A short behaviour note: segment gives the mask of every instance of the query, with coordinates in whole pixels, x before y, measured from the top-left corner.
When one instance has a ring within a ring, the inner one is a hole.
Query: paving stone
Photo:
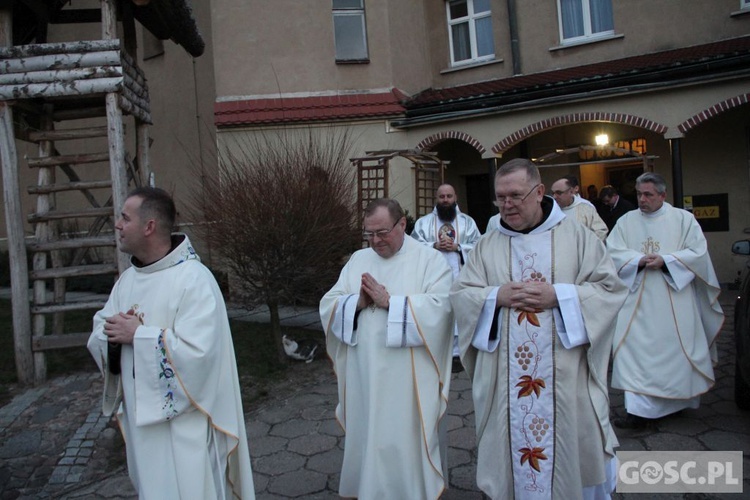
[[[271,479],[267,488],[269,492],[290,497],[308,496],[314,493],[320,492],[325,489],[327,481],[327,477],[323,474],[307,470],[300,470],[286,473]]]
[[[259,472],[274,476],[299,469],[305,464],[305,458],[297,454],[286,451],[281,451],[270,455],[259,458],[253,462],[253,468]]]
[[[476,438],[474,429],[466,428],[460,428],[448,433],[448,442],[450,447],[458,448],[466,450],[472,450],[476,447],[475,442]]]
[[[255,419],[259,421],[267,423],[272,425],[281,423],[287,421],[290,417],[289,410],[281,408],[274,409],[267,409],[255,415]]]
[[[285,448],[289,441],[287,438],[271,436],[265,436],[250,440],[249,443],[250,453],[252,458],[269,455]]]
[[[472,455],[469,451],[453,447],[449,447],[448,450],[447,457],[449,468],[451,468],[471,463],[473,459]]]
[[[450,470],[450,484],[452,488],[454,487],[459,489],[473,491],[471,490],[476,490],[476,465],[474,464],[467,465],[456,467]]]
[[[268,432],[271,426],[264,422],[257,420],[246,421],[246,429],[247,437],[250,438],[265,436]],[[252,439],[249,440],[252,442]]]
[[[41,441],[42,433],[38,430],[22,431],[3,440],[3,443],[0,447],[0,459],[5,459],[30,455],[38,451]]]
[[[330,450],[336,447],[338,440],[336,437],[319,434],[314,434],[312,435],[306,435],[291,440],[287,447],[288,450],[298,453],[304,456],[310,456]]]
[[[746,458],[750,451],[750,436],[742,434],[738,434],[730,431],[717,430],[713,430],[696,437],[708,450],[742,451]],[[746,468],[743,472],[745,477],[750,477],[750,469]]]
[[[270,435],[292,438],[311,434],[317,430],[318,424],[317,422],[303,420],[301,419],[294,419],[273,426],[269,432]]]
[[[318,405],[302,409],[301,415],[303,419],[317,421],[322,420],[329,419],[334,416],[333,405],[328,405],[318,404]]]
[[[57,416],[62,410],[63,412],[63,407],[56,405],[50,405],[37,408],[33,416],[30,421],[31,424],[42,424],[51,420]]]
[[[321,453],[311,457],[307,460],[306,468],[318,472],[326,474],[332,474],[340,472],[343,461],[343,451],[337,448],[332,450]]]
[[[331,419],[321,423],[319,430],[318,429],[319,433],[325,434],[337,437],[343,437],[345,433],[343,429],[339,423],[336,419]]]
[[[445,416],[446,422],[446,430],[449,431],[459,428],[463,426],[463,420],[461,416],[454,415],[450,415]]]
[[[263,474],[258,473],[253,469],[253,478],[254,488],[256,492],[266,491],[267,486],[269,481],[269,477]]]
[[[677,434],[657,432],[643,439],[649,450],[660,451],[698,451],[703,449],[702,444],[696,439]]]
[[[461,399],[455,399],[457,400],[450,401],[448,405],[448,409],[447,413],[450,415],[457,415],[464,416],[470,414],[474,412],[473,402],[471,400]]]

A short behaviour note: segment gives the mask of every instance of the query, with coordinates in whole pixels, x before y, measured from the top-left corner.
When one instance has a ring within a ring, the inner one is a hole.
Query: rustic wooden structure
[[[65,332],[63,314],[68,311],[100,308],[104,303],[67,301],[66,280],[83,276],[116,275],[129,265],[124,255],[115,251],[114,221],[129,189],[149,179],[149,126],[152,122],[147,82],[137,63],[135,19],[160,39],[172,38],[194,56],[201,55],[204,46],[185,0],[101,0],[101,9],[72,9],[62,0],[5,0],[0,3],[0,155],[11,271],[15,357],[19,382],[23,384],[41,383],[46,377],[45,350],[85,345],[90,332]],[[101,40],[47,43],[47,23],[101,22]],[[22,167],[37,170],[37,183],[27,191],[36,198],[35,211],[25,216],[21,207],[19,171]],[[17,139],[37,143],[38,156],[18,161]],[[33,228],[33,237],[26,237],[24,229],[24,216]],[[126,138],[127,121],[133,120],[134,137]],[[65,224],[78,229],[74,235],[61,230]],[[27,252],[32,256],[30,270],[27,265]],[[80,145],[86,152],[74,151]]]
[[[420,150],[385,150],[366,152],[366,156],[349,159],[357,169],[358,175],[358,205],[361,210],[365,209],[369,202],[379,198],[384,198],[390,196],[388,186],[390,161],[397,157],[402,157],[412,162],[414,179],[416,210],[415,217],[420,217],[432,211],[435,203],[434,195],[438,186],[444,182],[444,172],[449,162],[441,160],[436,153]]]

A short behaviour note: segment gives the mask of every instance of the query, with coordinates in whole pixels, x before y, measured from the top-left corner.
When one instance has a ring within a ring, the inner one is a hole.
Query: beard
[[[436,208],[437,214],[440,220],[449,221],[454,221],[457,215],[457,203],[455,202],[450,205],[446,206],[438,204],[437,203]]]

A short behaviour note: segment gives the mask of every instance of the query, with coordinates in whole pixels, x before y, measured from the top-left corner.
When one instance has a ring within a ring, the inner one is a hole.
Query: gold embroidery
[[[642,243],[641,253],[645,254],[649,254],[658,253],[660,250],[660,243],[649,236],[646,241]]]

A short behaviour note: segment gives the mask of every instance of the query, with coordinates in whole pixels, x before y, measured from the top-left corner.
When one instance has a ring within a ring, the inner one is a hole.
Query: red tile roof
[[[747,57],[750,53],[750,35],[707,44],[676,49],[586,65],[532,74],[523,75],[442,89],[428,89],[414,96],[406,105],[409,110],[422,107],[440,104],[455,103],[466,100],[475,100],[495,96],[508,96],[533,92],[558,89],[564,94],[564,88],[579,84],[599,84],[605,86],[618,77],[639,77],[643,80],[654,79],[653,73],[667,69],[691,71],[700,71],[704,63],[740,56]]]
[[[216,127],[224,127],[286,123],[363,119],[379,117],[402,116],[404,111],[402,103],[408,97],[395,88],[388,92],[347,94],[331,96],[272,98],[268,99],[248,99],[215,103],[214,113]]]

